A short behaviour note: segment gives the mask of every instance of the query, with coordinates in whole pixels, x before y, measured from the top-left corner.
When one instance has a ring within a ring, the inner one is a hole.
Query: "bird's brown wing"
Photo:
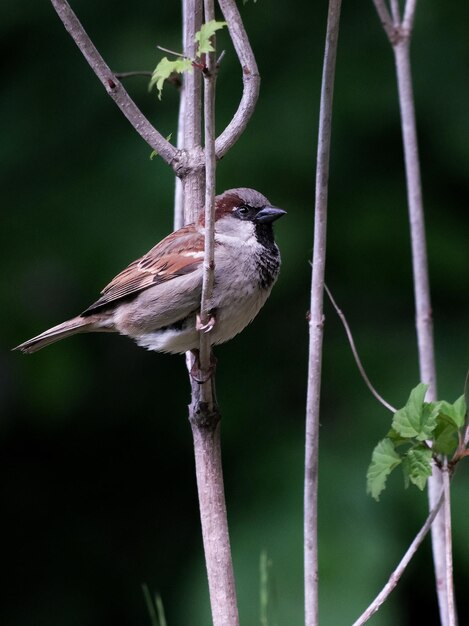
[[[203,261],[204,251],[204,237],[193,225],[189,225],[169,235],[142,257],[134,261],[114,278],[101,292],[101,297],[81,314],[87,316],[118,300],[123,299],[156,285],[195,271]]]

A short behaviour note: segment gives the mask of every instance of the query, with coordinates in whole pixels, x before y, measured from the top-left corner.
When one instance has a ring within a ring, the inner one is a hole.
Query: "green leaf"
[[[395,448],[404,444],[410,444],[409,438],[405,437],[403,437],[392,428],[388,431],[388,432],[386,436],[387,438],[391,439],[393,443]]]
[[[446,423],[442,420],[433,433],[433,445],[432,449],[434,452],[449,456],[453,454],[458,444],[458,440],[457,436],[458,430],[452,423]]]
[[[400,435],[405,438],[415,438],[420,441],[430,438],[437,423],[438,409],[435,403],[424,403],[424,399],[428,386],[421,383],[412,390],[406,405],[395,413],[392,424],[392,428]]]
[[[192,71],[192,63],[190,59],[183,58],[173,61],[169,61],[167,57],[163,57],[156,67],[152,74],[149,84],[149,92],[155,85],[158,91],[158,97],[161,101],[162,90],[165,82],[173,72],[180,73],[180,74],[186,71]]]
[[[199,57],[203,54],[215,51],[211,43],[210,39],[215,33],[217,31],[221,29],[228,24],[226,23],[228,22],[212,20],[202,25],[201,29],[196,33],[195,37],[195,41],[199,44],[196,56]]]
[[[458,429],[462,427],[464,423],[466,412],[466,405],[465,400],[462,394],[452,405],[446,401],[442,401],[438,403],[439,413],[447,417]]]
[[[408,486],[409,481],[415,485],[421,490],[423,490],[426,484],[428,478],[432,472],[431,462],[432,454],[432,450],[422,447],[417,447],[408,451],[403,461],[403,468],[406,487]]]
[[[387,478],[391,471],[401,463],[401,458],[396,451],[393,443],[388,437],[379,442],[373,451],[370,465],[367,472],[367,491],[374,499],[379,500],[380,493],[384,490]]]

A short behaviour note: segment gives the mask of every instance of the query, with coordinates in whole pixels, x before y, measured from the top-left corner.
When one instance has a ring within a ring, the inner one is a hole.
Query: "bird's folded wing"
[[[165,238],[145,255],[133,262],[113,279],[101,292],[101,297],[81,314],[86,316],[93,313],[109,304],[137,293],[156,285],[193,272],[202,264],[204,255],[204,240],[203,235],[195,230],[193,226],[188,226]]]

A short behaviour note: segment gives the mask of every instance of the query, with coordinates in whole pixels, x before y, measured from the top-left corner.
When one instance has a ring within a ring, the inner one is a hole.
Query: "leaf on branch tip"
[[[452,405],[446,401],[437,402],[440,415],[447,417],[457,428],[461,428],[464,424],[466,413],[466,405],[465,400],[462,394]]]
[[[183,58],[172,61],[169,61],[167,57],[163,57],[156,67],[152,74],[148,88],[150,92],[155,85],[158,91],[158,99],[161,99],[162,92],[165,80],[169,78],[172,73],[177,73],[181,74],[187,71],[192,71],[192,63],[190,59]]]
[[[410,449],[403,461],[404,480],[405,478],[406,488],[410,482],[415,485],[421,490],[424,490],[428,477],[432,474],[431,460],[433,450],[421,447]]]
[[[367,491],[374,499],[378,500],[381,493],[384,489],[388,475],[401,463],[401,458],[396,451],[393,443],[389,438],[385,438],[378,443],[372,453],[372,459],[367,472]]]
[[[226,23],[228,22],[212,20],[202,25],[201,29],[197,32],[195,36],[195,42],[199,43],[196,57],[199,57],[203,54],[215,51],[211,43],[210,39],[215,33],[217,31],[221,29],[228,24]]]
[[[437,403],[425,403],[424,399],[428,386],[421,383],[412,390],[406,405],[395,413],[392,423],[392,428],[400,435],[405,438],[415,438],[420,441],[430,438],[437,424],[437,418],[439,413]]]

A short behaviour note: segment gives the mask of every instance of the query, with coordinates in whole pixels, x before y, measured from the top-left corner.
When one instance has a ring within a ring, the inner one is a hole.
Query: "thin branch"
[[[184,226],[185,221],[184,214],[184,193],[182,181],[179,177],[175,177],[174,206],[174,217],[173,222],[174,230],[177,230]],[[185,126],[184,127],[185,119],[186,93],[182,87],[179,92],[179,106],[178,115],[177,138],[177,148],[182,149],[184,144]]]
[[[192,167],[185,170],[181,169],[180,173],[183,183],[184,209],[184,220],[186,224],[196,222],[204,205],[204,159],[201,145],[202,141],[201,114],[201,97],[202,79],[201,72],[184,72],[182,90],[184,94],[184,121],[183,154]],[[193,59],[196,55],[196,49],[195,34],[201,29],[203,13],[201,0],[183,0],[183,21],[184,25],[183,38],[183,52],[185,57]]]
[[[397,410],[385,400],[375,389],[367,375],[360,358],[348,323],[344,314],[337,304],[326,284],[324,286],[330,300],[345,329],[350,346],[358,369],[365,383],[372,394],[383,406],[393,413]]]
[[[200,335],[199,365],[201,374],[206,374],[205,382],[195,381],[191,375],[192,395],[189,417],[193,434],[197,484],[204,550],[209,587],[213,626],[238,626],[239,622],[234,576],[229,537],[222,467],[220,433],[220,416],[216,400],[214,374],[211,370],[211,352],[209,336],[202,331]],[[214,229],[215,207],[215,85],[216,79],[215,52],[206,55],[206,70],[204,74],[205,202],[205,248],[200,320],[202,325],[210,323],[210,303],[214,279]],[[215,18],[213,0],[204,0],[205,23]],[[186,101],[186,121],[188,112]]]
[[[89,64],[111,97],[138,133],[166,162],[174,167],[178,152],[150,123],[144,116],[104,60],[94,45],[66,0],[50,0],[53,6],[62,22]]]
[[[434,402],[437,398],[435,357],[434,350],[432,312],[429,281],[424,216],[415,114],[409,49],[410,32],[406,39],[393,46],[396,67],[404,149],[409,217],[411,236],[412,260],[420,377],[421,382],[429,384],[427,399]],[[442,511],[437,517],[432,528],[432,544],[437,592],[442,626],[449,626],[448,603],[449,599],[446,581],[445,555],[446,551],[446,532],[444,515]],[[436,499],[443,486],[442,472],[437,465],[433,463],[433,473],[429,480],[429,505],[431,510],[435,505]]]
[[[392,41],[395,37],[395,28],[392,17],[384,0],[373,0],[374,4],[382,25],[390,41]]]
[[[423,526],[410,545],[404,556],[396,568],[392,573],[387,583],[375,599],[366,610],[353,624],[353,626],[361,626],[367,622],[377,611],[397,585],[405,570],[414,555],[429,531],[435,518],[440,510],[444,500],[444,493],[440,492],[439,497],[434,508],[430,512]]]
[[[421,182],[413,91],[410,58],[410,42],[416,5],[416,0],[407,0],[404,12],[404,20],[395,30],[394,35],[390,36],[389,25],[383,22],[383,0],[373,0],[377,11],[393,49],[396,69],[404,151],[409,219],[411,235],[412,259],[420,380],[429,385],[427,400],[436,401],[436,375],[431,304]],[[437,515],[432,528],[432,546],[438,602],[442,626],[449,626],[449,597],[446,582],[445,555],[447,551],[446,540],[445,515],[441,512]],[[433,463],[433,472],[428,482],[429,508],[433,510],[443,486],[442,472],[436,463]]]
[[[226,153],[237,141],[245,129],[254,111],[259,92],[260,78],[255,58],[238,9],[235,0],[218,0],[221,10],[228,25],[228,29],[242,69],[243,87],[243,94],[237,110],[230,123],[216,140],[216,155],[220,160]]]
[[[159,45],[155,46],[161,51],[166,52],[172,55],[182,58],[187,58],[184,54],[174,51]]]
[[[445,459],[443,470],[444,506],[443,513],[445,521],[445,529],[446,533],[445,540],[445,557],[446,587],[448,598],[448,626],[457,626],[457,620],[454,595],[453,574],[452,541],[451,505],[450,482],[450,473],[447,460]]]
[[[206,69],[204,73],[204,143],[205,165],[205,232],[203,278],[201,300],[200,318],[203,326],[209,324],[210,312],[210,301],[214,285],[215,263],[214,253],[215,249],[215,197],[216,175],[215,132],[215,96],[216,74],[216,59],[215,52],[206,53]],[[199,359],[201,368],[204,372],[209,370],[211,350],[210,343],[210,332],[202,332],[200,334],[200,344]],[[204,0],[204,18],[206,23],[215,19],[213,0]],[[209,389],[210,380],[202,386],[202,398],[205,394],[204,401],[210,402],[212,395]],[[212,46],[215,47],[215,37],[212,37]]]
[[[407,0],[406,2],[402,24],[405,30],[410,33],[412,31],[414,22],[415,14],[416,10],[417,0]]]
[[[391,6],[392,18],[395,26],[400,24],[401,17],[400,19],[400,13],[399,0],[391,0]]]
[[[318,553],[317,518],[319,427],[322,351],[324,318],[323,313],[323,300],[326,253],[327,209],[333,94],[341,2],[341,0],[329,0],[329,4],[322,78],[317,152],[313,258],[309,331],[309,349],[305,446],[304,504],[304,574],[305,596],[305,626],[318,626]]]
[[[139,76],[144,77],[151,77],[153,72],[149,71],[136,71],[120,72],[116,72],[115,71],[114,76],[119,79],[123,79],[131,77],[135,77]]]

